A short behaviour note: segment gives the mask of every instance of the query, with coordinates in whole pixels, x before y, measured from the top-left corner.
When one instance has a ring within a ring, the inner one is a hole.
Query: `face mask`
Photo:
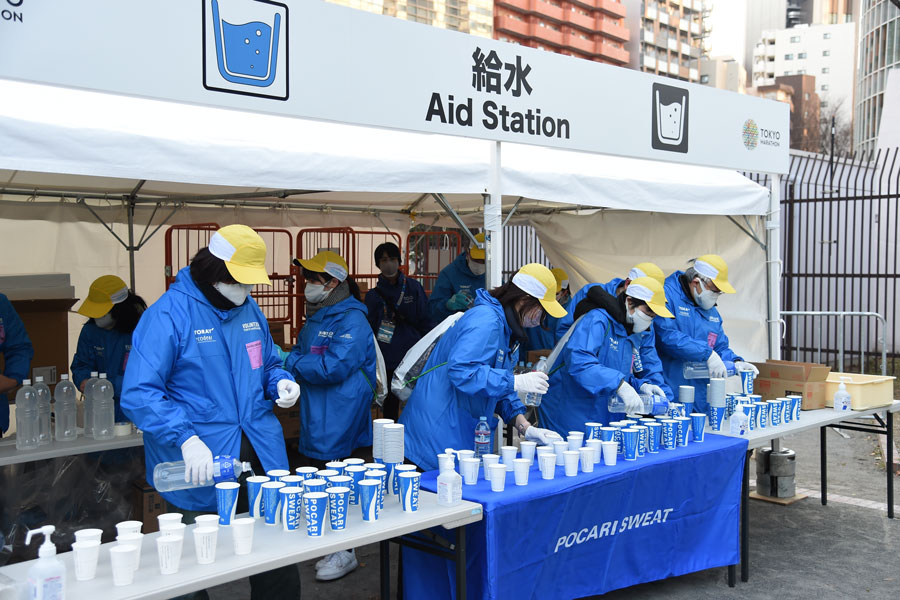
[[[694,299],[701,308],[705,310],[709,310],[716,305],[720,293],[714,292],[706,288],[706,287],[702,280],[698,280],[701,290],[700,294],[693,292]]]
[[[537,309],[532,311],[528,314],[523,317],[523,322],[522,324],[523,328],[531,328],[539,326],[540,324],[543,312],[539,309]]]
[[[326,299],[332,290],[325,290],[325,286],[323,284],[313,283],[306,283],[304,292],[306,300],[312,304],[316,304],[320,303]]]
[[[648,315],[642,310],[635,308],[632,312],[626,315],[626,319],[628,323],[632,324],[632,329],[634,333],[640,333],[647,330],[652,323],[654,317]]]
[[[99,327],[104,329],[109,330],[113,328],[115,324],[115,320],[110,313],[108,313],[101,317],[94,319],[95,324]]]
[[[212,286],[222,295],[236,306],[240,306],[244,303],[252,288],[252,285],[239,283],[231,284],[218,282]]]
[[[399,260],[389,260],[381,263],[380,270],[384,276],[390,278],[395,277],[399,269]]]
[[[479,263],[475,262],[470,259],[467,259],[468,266],[473,274],[479,276],[485,274],[486,270],[486,265],[483,263]]]

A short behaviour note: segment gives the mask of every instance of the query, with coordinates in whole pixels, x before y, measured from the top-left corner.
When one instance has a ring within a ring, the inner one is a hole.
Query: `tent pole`
[[[134,213],[135,205],[134,200],[132,197],[128,202],[127,210],[128,224],[128,245],[127,247],[129,255],[130,290],[134,293],[135,291],[135,264],[134,227]]]
[[[489,290],[502,285],[503,257],[503,225],[501,208],[502,202],[501,177],[501,142],[495,141],[491,146],[489,186],[485,195],[484,220],[486,255],[486,288]]]
[[[781,359],[781,290],[780,285],[782,268],[781,257],[780,216],[780,197],[781,187],[779,174],[772,174],[771,181],[769,213],[766,227],[768,235],[767,248],[768,293],[769,332],[769,358],[776,360]]]

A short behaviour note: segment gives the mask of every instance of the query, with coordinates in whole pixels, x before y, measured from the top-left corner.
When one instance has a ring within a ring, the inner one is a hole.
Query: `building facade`
[[[701,57],[700,62],[700,76],[699,83],[712,87],[744,94],[746,90],[746,73],[742,63],[730,57],[713,57],[709,58]]]
[[[820,119],[821,101],[817,91],[817,82],[816,77],[810,75],[796,74],[794,75],[775,77],[775,85],[787,86],[791,89],[790,148],[812,152],[819,152],[821,143],[821,132]]]
[[[705,20],[708,15],[703,0],[630,0],[626,3],[629,13],[629,27],[633,37],[628,47],[630,58],[629,67],[645,72],[696,83],[700,80],[699,58],[708,52],[707,39],[709,32],[708,24]]]
[[[493,0],[327,0],[334,3],[370,12],[391,16],[407,20],[484,37],[491,38],[493,34]]]
[[[884,104],[884,93],[888,70],[900,67],[900,8],[888,0],[862,0],[860,12],[858,59],[854,131],[854,149],[858,152],[872,152],[876,148],[878,131]]]

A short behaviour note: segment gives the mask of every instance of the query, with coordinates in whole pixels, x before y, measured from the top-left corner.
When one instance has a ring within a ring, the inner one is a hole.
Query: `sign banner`
[[[788,171],[789,105],[437,28],[311,0],[278,2],[269,0],[0,0],[0,77],[297,117],[539,145],[591,152],[763,172]]]

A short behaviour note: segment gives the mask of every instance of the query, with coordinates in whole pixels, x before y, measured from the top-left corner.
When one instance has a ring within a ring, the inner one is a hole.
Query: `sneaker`
[[[336,553],[331,554],[327,555],[315,563],[315,569],[318,570],[322,568],[326,564],[332,560]]]
[[[326,557],[326,562],[319,568],[317,568],[316,581],[329,581],[338,579],[353,571],[358,567],[358,562],[353,549],[349,551],[340,551]]]

